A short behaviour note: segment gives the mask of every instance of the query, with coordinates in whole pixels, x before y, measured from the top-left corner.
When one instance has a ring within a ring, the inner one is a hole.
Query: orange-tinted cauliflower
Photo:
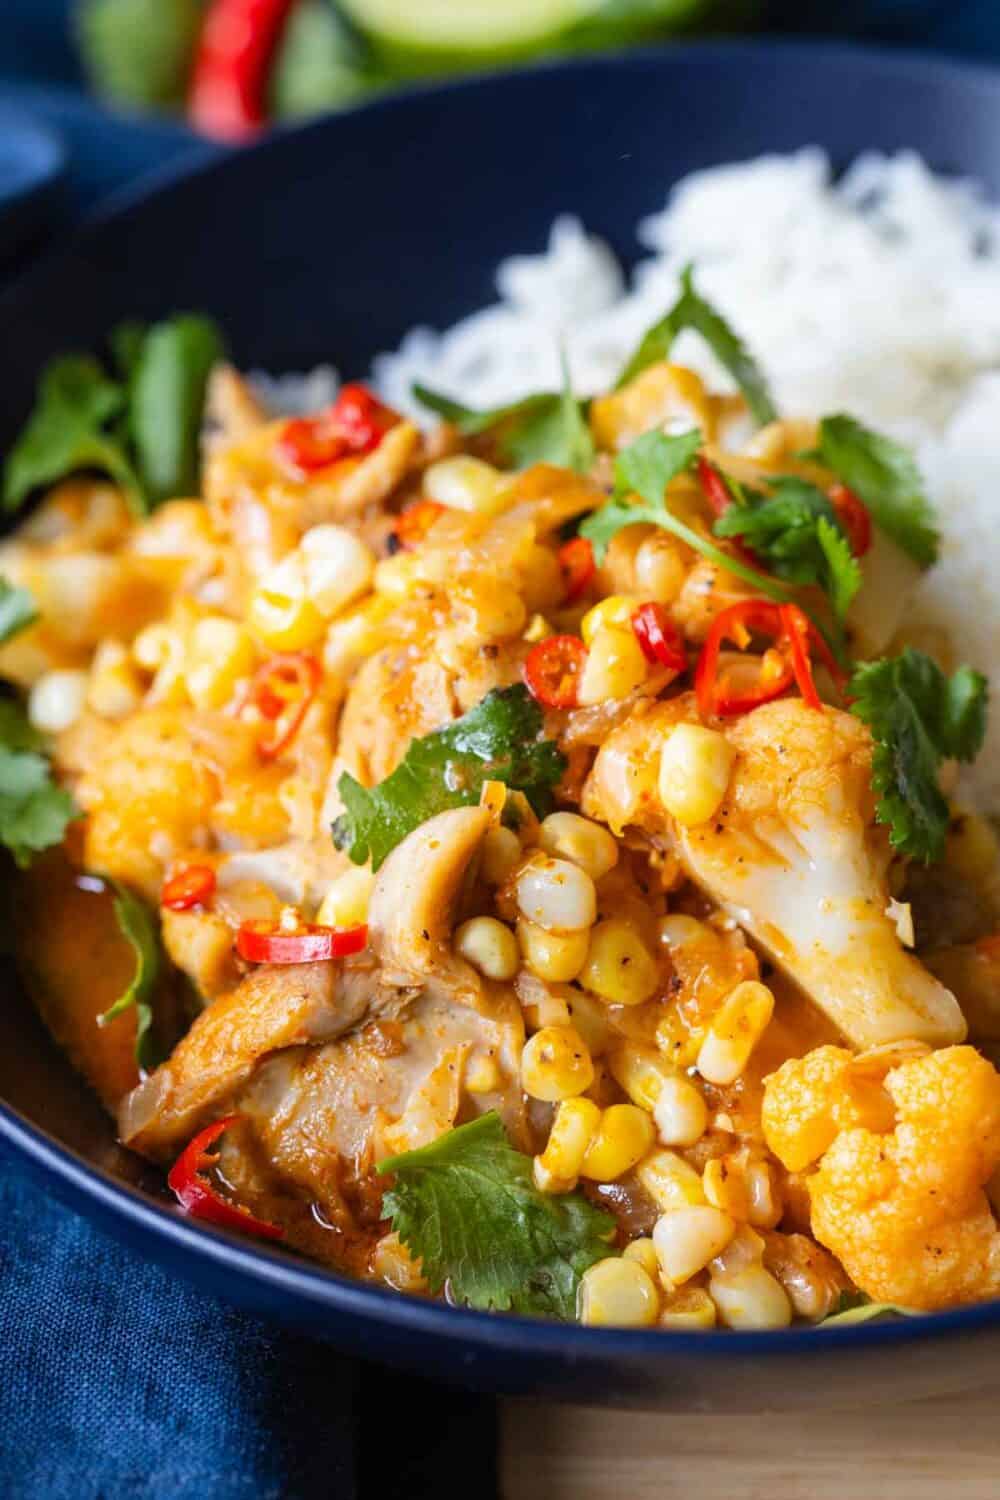
[[[932,1310],[1000,1295],[1000,1232],[983,1188],[1000,1163],[1000,1074],[970,1046],[955,1046],[905,1060],[886,1074],[884,1089],[894,1118],[884,1122],[863,1060],[830,1046],[785,1063],[767,1082],[763,1121],[768,1146],[792,1170],[818,1158],[818,1167],[808,1179],[813,1235],[840,1259],[853,1281],[873,1299],[916,1309]]]

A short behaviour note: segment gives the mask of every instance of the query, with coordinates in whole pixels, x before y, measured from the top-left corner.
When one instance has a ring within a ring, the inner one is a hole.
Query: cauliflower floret
[[[956,1046],[906,1060],[886,1074],[884,1087],[894,1109],[895,1125],[883,1131],[877,1122],[851,1123],[873,1105],[870,1094],[863,1098],[860,1112],[851,1074],[859,1065],[840,1049],[826,1048],[787,1063],[767,1081],[763,1126],[768,1145],[788,1167],[802,1167],[809,1152],[819,1156],[819,1166],[808,1179],[813,1234],[840,1260],[852,1280],[873,1299],[927,1311],[1000,1294],[1000,1232],[983,1188],[1000,1163],[1000,1075],[971,1046]]]
[[[684,695],[633,717],[610,735],[598,755],[583,794],[583,811],[608,822],[617,832],[632,824],[679,856],[689,876],[762,945],[857,1047],[867,1048],[914,1037],[936,1045],[963,1040],[967,1028],[953,995],[902,947],[888,909],[888,842],[875,824],[869,732],[854,716],[829,707],[819,714],[798,699],[777,700],[719,727],[737,752],[726,795],[711,820],[685,829],[669,816],[658,795],[659,750],[679,720],[699,721],[693,695]]]

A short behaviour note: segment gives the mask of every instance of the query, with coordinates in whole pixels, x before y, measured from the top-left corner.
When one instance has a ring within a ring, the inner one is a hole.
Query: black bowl
[[[915,148],[937,169],[972,175],[1000,193],[1000,73],[866,50],[769,45],[691,46],[616,60],[594,60],[414,93],[270,139],[260,146],[130,195],[24,280],[0,302],[5,395],[0,444],[7,443],[26,413],[39,366],[57,350],[98,347],[114,322],[185,308],[209,309],[223,324],[238,362],[298,370],[326,359],[353,375],[419,320],[442,326],[491,298],[494,264],[507,251],[540,249],[555,214],[574,210],[629,263],[638,253],[632,226],[661,202],[670,183],[693,168],[816,143],[842,165],[867,148]],[[45,1036],[10,980],[0,1026],[0,1143],[69,1203],[173,1269],[254,1308],[326,1334],[339,1346],[465,1384],[506,1392],[535,1391],[587,1401],[741,1408],[848,1404],[981,1387],[1000,1342],[1000,1302],[930,1318],[825,1330],[691,1335],[587,1329],[462,1311],[349,1282],[285,1255],[190,1223],[169,1206],[155,1177],[114,1143],[111,1127]]]

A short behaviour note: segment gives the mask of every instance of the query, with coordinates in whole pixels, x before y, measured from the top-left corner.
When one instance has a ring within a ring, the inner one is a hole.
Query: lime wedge
[[[343,11],[376,42],[401,52],[463,55],[484,60],[542,46],[599,10],[604,0],[340,0]]]

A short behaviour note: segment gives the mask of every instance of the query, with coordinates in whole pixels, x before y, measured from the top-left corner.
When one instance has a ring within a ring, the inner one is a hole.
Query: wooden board
[[[858,1500],[996,1500],[1000,1495],[1000,1389],[990,1392],[845,1413],[739,1415],[629,1413],[516,1402],[503,1403],[501,1410],[501,1494],[504,1500]]]

